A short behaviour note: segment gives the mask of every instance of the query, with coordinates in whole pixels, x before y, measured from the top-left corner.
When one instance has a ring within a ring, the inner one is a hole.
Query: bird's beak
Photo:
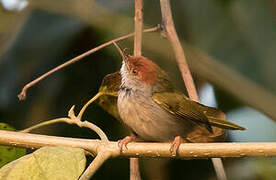
[[[127,64],[128,57],[127,57],[123,51],[115,41],[113,43],[122,57],[123,61]]]

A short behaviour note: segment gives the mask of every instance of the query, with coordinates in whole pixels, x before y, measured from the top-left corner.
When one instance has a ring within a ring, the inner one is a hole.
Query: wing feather
[[[212,132],[212,129],[207,117],[196,105],[195,102],[191,101],[184,95],[176,93],[155,93],[153,96],[153,100],[165,110],[167,111],[178,118],[192,121],[198,124],[203,125],[208,129],[208,131]]]
[[[156,93],[153,95],[153,99],[158,105],[171,114],[181,119],[188,120],[195,122],[199,124],[204,124],[207,129],[211,132],[212,132],[211,124],[213,126],[215,126],[223,129],[240,130],[245,130],[245,128],[225,120],[226,119],[225,114],[221,111],[215,108],[206,106],[191,100],[183,94],[179,93],[173,93],[167,92],[165,93]]]

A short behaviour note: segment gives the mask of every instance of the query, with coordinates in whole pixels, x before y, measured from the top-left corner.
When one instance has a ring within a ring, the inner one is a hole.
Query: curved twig
[[[93,53],[107,46],[108,46],[114,42],[129,38],[130,37],[134,36],[134,33],[130,33],[130,34],[117,38],[107,42],[80,55],[58,66],[44,74],[27,84],[25,85],[18,96],[19,100],[23,100],[26,98],[26,94],[28,89],[36,84],[40,81],[48,76],[53,73],[67,66],[76,62]],[[146,29],[142,32],[152,32],[157,31],[160,27],[161,26],[157,26],[155,27],[147,29]]]
[[[97,134],[101,139],[101,140],[105,141],[109,141],[106,135],[99,127],[92,123],[87,121],[81,121],[81,119],[80,119],[75,116],[74,109],[75,106],[73,105],[70,110],[69,109],[68,116],[71,118],[68,121],[69,125],[70,123],[78,125],[80,127],[85,127],[90,129],[97,133]]]
[[[54,119],[40,123],[25,129],[18,132],[28,133],[35,129],[41,128],[41,127],[57,123],[61,122],[65,122],[66,123],[68,118],[56,118],[58,119]]]
[[[87,107],[101,96],[105,93],[101,92],[98,92],[95,96],[88,101],[82,108],[77,116],[77,118],[81,120],[84,113]]]
[[[80,127],[84,127],[88,128],[92,130],[99,136],[102,141],[109,141],[105,133],[97,126],[90,122],[86,121],[81,121],[81,119],[77,118],[74,113],[74,107],[76,106],[72,106],[68,113],[69,118],[59,118],[43,122],[26,129],[20,131],[18,132],[26,133],[38,128],[48,125],[49,125],[61,122],[65,122],[65,123],[78,125]]]

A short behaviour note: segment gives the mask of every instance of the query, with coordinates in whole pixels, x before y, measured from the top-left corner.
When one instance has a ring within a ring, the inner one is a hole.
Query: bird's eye
[[[134,68],[132,71],[133,74],[136,74],[137,72],[136,68],[135,70]]]

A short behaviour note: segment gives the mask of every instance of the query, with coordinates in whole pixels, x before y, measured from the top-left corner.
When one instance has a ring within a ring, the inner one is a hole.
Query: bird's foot
[[[182,143],[188,142],[180,136],[176,136],[172,142],[171,145],[170,149],[169,149],[173,156],[176,156],[180,145]]]
[[[130,136],[126,136],[126,137],[118,141],[118,146],[120,150],[121,153],[123,149],[123,147],[126,149],[128,149],[127,146],[128,143],[137,141],[138,138],[136,138],[138,137],[132,134]]]

